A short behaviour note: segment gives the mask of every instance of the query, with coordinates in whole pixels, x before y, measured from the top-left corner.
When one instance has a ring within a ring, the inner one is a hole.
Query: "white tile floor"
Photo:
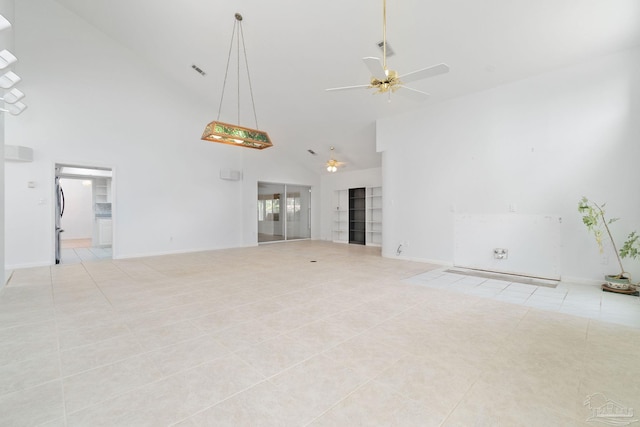
[[[628,295],[603,292],[600,286],[592,285],[565,283],[561,282],[555,288],[510,282],[506,280],[489,279],[448,272],[442,268],[420,274],[406,280],[405,282],[437,289],[442,289],[451,291],[539,309],[562,313],[624,325],[634,328],[640,328],[640,298]]]
[[[112,259],[112,248],[110,247],[102,248],[88,247],[86,248],[65,248],[61,249],[61,264],[78,264],[84,262]]]
[[[15,271],[9,284],[0,292],[0,426],[372,426],[585,426],[594,409],[613,401],[623,408],[640,410],[640,330],[634,320],[638,310],[637,298],[616,299],[588,288],[564,285],[551,289],[445,274],[426,264],[380,258],[378,250],[359,246],[306,241],[247,248],[126,260],[106,260]],[[585,407],[586,398],[597,393]]]
[[[112,249],[110,246],[106,247],[92,247],[92,238],[83,238],[81,239],[65,239],[61,241],[61,250],[60,254],[61,264],[76,264],[84,262],[103,260],[112,259]]]

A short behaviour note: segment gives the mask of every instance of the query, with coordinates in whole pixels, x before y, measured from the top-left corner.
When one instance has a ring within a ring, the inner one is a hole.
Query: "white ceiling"
[[[275,145],[288,153],[292,159],[320,172],[330,155],[330,146],[335,146],[335,158],[347,162],[346,171],[380,166],[380,155],[375,152],[375,119],[535,75],[597,55],[601,55],[640,45],[640,0],[387,0],[387,40],[396,54],[388,59],[388,66],[402,74],[442,62],[451,66],[451,73],[409,85],[432,94],[429,100],[420,103],[394,94],[392,102],[367,90],[326,93],[325,88],[368,83],[370,76],[360,58],[367,56],[382,56],[377,44],[382,38],[382,0],[270,0],[184,0],[176,1],[140,0],[56,0],[131,50],[151,67],[176,81],[176,89],[191,92],[197,100],[211,105],[211,121],[217,115],[235,11],[244,15],[243,28],[259,127],[269,133]],[[249,98],[242,98],[241,125],[255,126]],[[235,87],[237,83],[234,69],[227,83],[226,100],[236,102]],[[236,122],[236,107],[225,102],[220,120]],[[208,73],[204,78],[191,69],[194,63]],[[249,89],[245,77],[241,77],[241,91]],[[316,151],[318,156],[309,155],[308,148]]]

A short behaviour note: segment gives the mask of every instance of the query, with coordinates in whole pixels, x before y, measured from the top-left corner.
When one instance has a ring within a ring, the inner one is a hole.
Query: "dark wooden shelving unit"
[[[349,243],[365,245],[366,241],[365,237],[366,233],[366,190],[363,186],[362,188],[353,188],[349,189]]]

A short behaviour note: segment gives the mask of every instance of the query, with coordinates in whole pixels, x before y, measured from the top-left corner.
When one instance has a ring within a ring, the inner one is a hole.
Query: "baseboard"
[[[134,259],[138,258],[153,257],[171,255],[185,254],[210,251],[232,249],[238,248],[241,246],[236,246],[232,247],[220,247],[210,248],[190,249],[182,250],[166,251],[162,251],[143,253],[132,254],[118,255],[113,255],[111,259],[117,260]]]
[[[461,267],[455,267],[445,270],[448,273],[460,274],[469,276],[506,281],[525,284],[555,288],[560,282],[559,280],[549,279],[522,275],[518,275],[506,273],[465,268]]]
[[[5,280],[0,281],[0,291],[7,285],[13,273],[13,270],[6,270],[4,271],[4,275],[3,279]]]
[[[30,268],[41,267],[48,267],[52,265],[54,265],[50,262],[45,262],[47,263],[39,262],[33,262],[35,263],[13,264],[5,265],[5,269],[6,271],[10,271],[20,269]]]
[[[408,257],[406,256],[386,253],[382,252],[382,257],[390,259],[395,259],[409,261],[424,263],[429,264],[436,265],[444,267],[451,267],[454,265],[449,262],[441,260],[430,259],[415,257]]]
[[[601,284],[605,283],[604,279],[592,279],[577,277],[566,276],[562,276],[560,282],[563,283],[568,283],[581,285],[594,286],[603,285]]]

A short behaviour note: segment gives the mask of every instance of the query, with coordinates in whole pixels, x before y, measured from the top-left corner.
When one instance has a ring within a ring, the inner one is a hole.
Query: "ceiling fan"
[[[337,167],[346,165],[345,164],[345,163],[335,160],[334,155],[334,146],[330,147],[331,153],[331,157],[329,161],[326,164],[327,171],[332,173],[337,171]]]
[[[386,29],[386,0],[383,0],[383,39],[382,43],[383,53],[382,63],[377,57],[366,57],[362,59],[372,75],[369,84],[340,87],[326,89],[326,91],[338,91],[365,88],[377,90],[373,93],[388,93],[390,102],[391,93],[395,92],[399,89],[403,89],[400,93],[422,100],[427,98],[430,94],[404,85],[409,82],[432,77],[449,72],[449,66],[443,63],[404,74],[400,75],[397,71],[388,69],[386,60],[387,52]]]

